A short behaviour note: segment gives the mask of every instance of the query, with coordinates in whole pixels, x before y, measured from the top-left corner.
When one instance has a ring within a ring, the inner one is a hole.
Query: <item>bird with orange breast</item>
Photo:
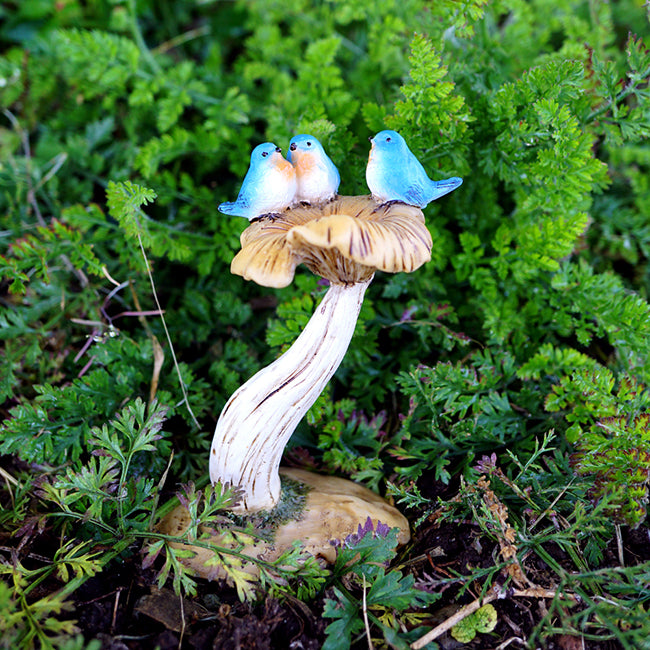
[[[253,149],[249,167],[236,201],[221,203],[218,207],[219,211],[227,215],[245,217],[251,220],[267,215],[273,216],[283,212],[293,203],[297,187],[296,172],[292,164],[281,155],[281,148],[272,143],[267,142],[259,145]]]
[[[287,158],[295,168],[297,180],[297,188],[294,200],[294,205],[301,203],[322,204],[335,198],[340,184],[340,175],[335,165],[325,152],[319,141],[311,135],[305,134],[295,135],[291,140]]]

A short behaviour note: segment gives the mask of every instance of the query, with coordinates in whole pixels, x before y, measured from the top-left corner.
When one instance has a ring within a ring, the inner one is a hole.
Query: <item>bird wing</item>
[[[411,205],[422,207],[426,206],[427,202],[426,189],[430,181],[424,168],[414,155],[412,154],[407,157],[406,172],[406,177],[408,180],[408,184],[404,191],[405,202]]]
[[[424,189],[421,184],[413,183],[405,190],[404,195],[404,199],[407,204],[419,207],[424,207],[427,202],[425,196]]]
[[[261,170],[257,167],[248,170],[243,182],[236,200],[233,202],[223,203],[218,207],[219,211],[232,216],[238,216],[250,218],[250,209],[260,191],[260,184],[263,180]]]

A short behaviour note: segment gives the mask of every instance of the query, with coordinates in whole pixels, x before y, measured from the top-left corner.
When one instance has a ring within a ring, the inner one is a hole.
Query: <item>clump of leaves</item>
[[[460,643],[469,643],[476,637],[477,633],[489,633],[496,627],[497,619],[497,612],[493,605],[488,603],[465,618],[452,628],[450,632],[453,637]]]
[[[122,538],[131,533],[144,531],[150,527],[158,496],[158,482],[143,469],[157,464],[144,461],[143,457],[160,453],[164,448],[153,444],[162,437],[161,432],[167,409],[154,402],[148,408],[142,400],[138,398],[122,410],[111,424],[91,430],[88,442],[92,455],[90,460],[79,469],[68,468],[64,476],[39,481],[38,496],[55,505],[66,519],[74,521],[83,528],[89,526],[95,535],[102,532],[109,535],[111,540]]]
[[[364,525],[359,524],[357,533],[349,536],[338,545],[336,558],[332,571],[334,577],[333,598],[326,599],[323,617],[334,620],[326,628],[327,638],[323,646],[324,650],[342,650],[349,648],[355,638],[363,631],[370,635],[370,622],[381,634],[384,641],[393,647],[403,649],[408,648],[408,640],[412,635],[404,635],[399,631],[402,624],[417,625],[422,617],[417,611],[436,601],[440,596],[416,588],[413,575],[405,575],[398,569],[387,570],[391,561],[396,555],[397,529],[391,530],[380,522],[375,529],[369,517]],[[361,590],[361,596],[354,595]]]
[[[588,493],[595,501],[605,499],[616,521],[636,527],[645,519],[650,485],[650,461],[648,425],[650,421],[650,392],[631,377],[623,376],[617,386],[613,374],[603,367],[574,372],[570,377],[563,378],[546,400],[546,408],[550,411],[568,410],[566,417],[571,424],[567,433],[576,444],[576,451],[572,458],[576,472],[590,477],[592,483]]]

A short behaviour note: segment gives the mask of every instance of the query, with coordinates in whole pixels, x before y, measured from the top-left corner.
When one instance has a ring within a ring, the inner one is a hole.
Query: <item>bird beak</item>
[[[295,151],[297,147],[295,143],[291,143],[289,148],[290,148],[291,151]]]
[[[369,136],[368,139],[372,144],[373,141],[373,137],[371,136]]]

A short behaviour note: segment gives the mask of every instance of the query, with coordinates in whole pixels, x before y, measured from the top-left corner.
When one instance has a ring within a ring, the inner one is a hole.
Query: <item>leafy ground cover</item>
[[[7,648],[434,648],[650,648],[650,538],[646,519],[650,470],[650,331],[649,30],[647,10],[639,0],[606,3],[593,0],[285,1],[189,2],[43,0],[4,3],[0,9],[0,207],[0,476],[0,645]],[[176,539],[156,531],[155,522],[179,498],[194,516],[187,537],[196,541],[199,526],[230,528],[231,491],[207,486],[207,452],[217,416],[232,391],[292,342],[325,291],[316,278],[302,272],[286,290],[264,289],[228,273],[245,222],[218,214],[216,204],[235,197],[253,146],[268,139],[285,148],[293,133],[314,133],[340,169],[342,194],[364,194],[367,138],[385,127],[400,131],[434,179],[463,176],[463,186],[424,210],[434,242],[433,260],[416,273],[378,277],[368,291],[353,344],[336,376],[293,437],[285,463],[352,478],[391,498],[410,519],[413,541],[397,549],[394,532],[366,529],[340,543],[336,564],[327,571],[293,549],[276,563],[261,564],[259,583],[242,574],[240,548],[251,540],[251,529],[233,529],[234,548],[215,548],[215,561],[230,577],[229,584],[195,579],[184,567]]]

